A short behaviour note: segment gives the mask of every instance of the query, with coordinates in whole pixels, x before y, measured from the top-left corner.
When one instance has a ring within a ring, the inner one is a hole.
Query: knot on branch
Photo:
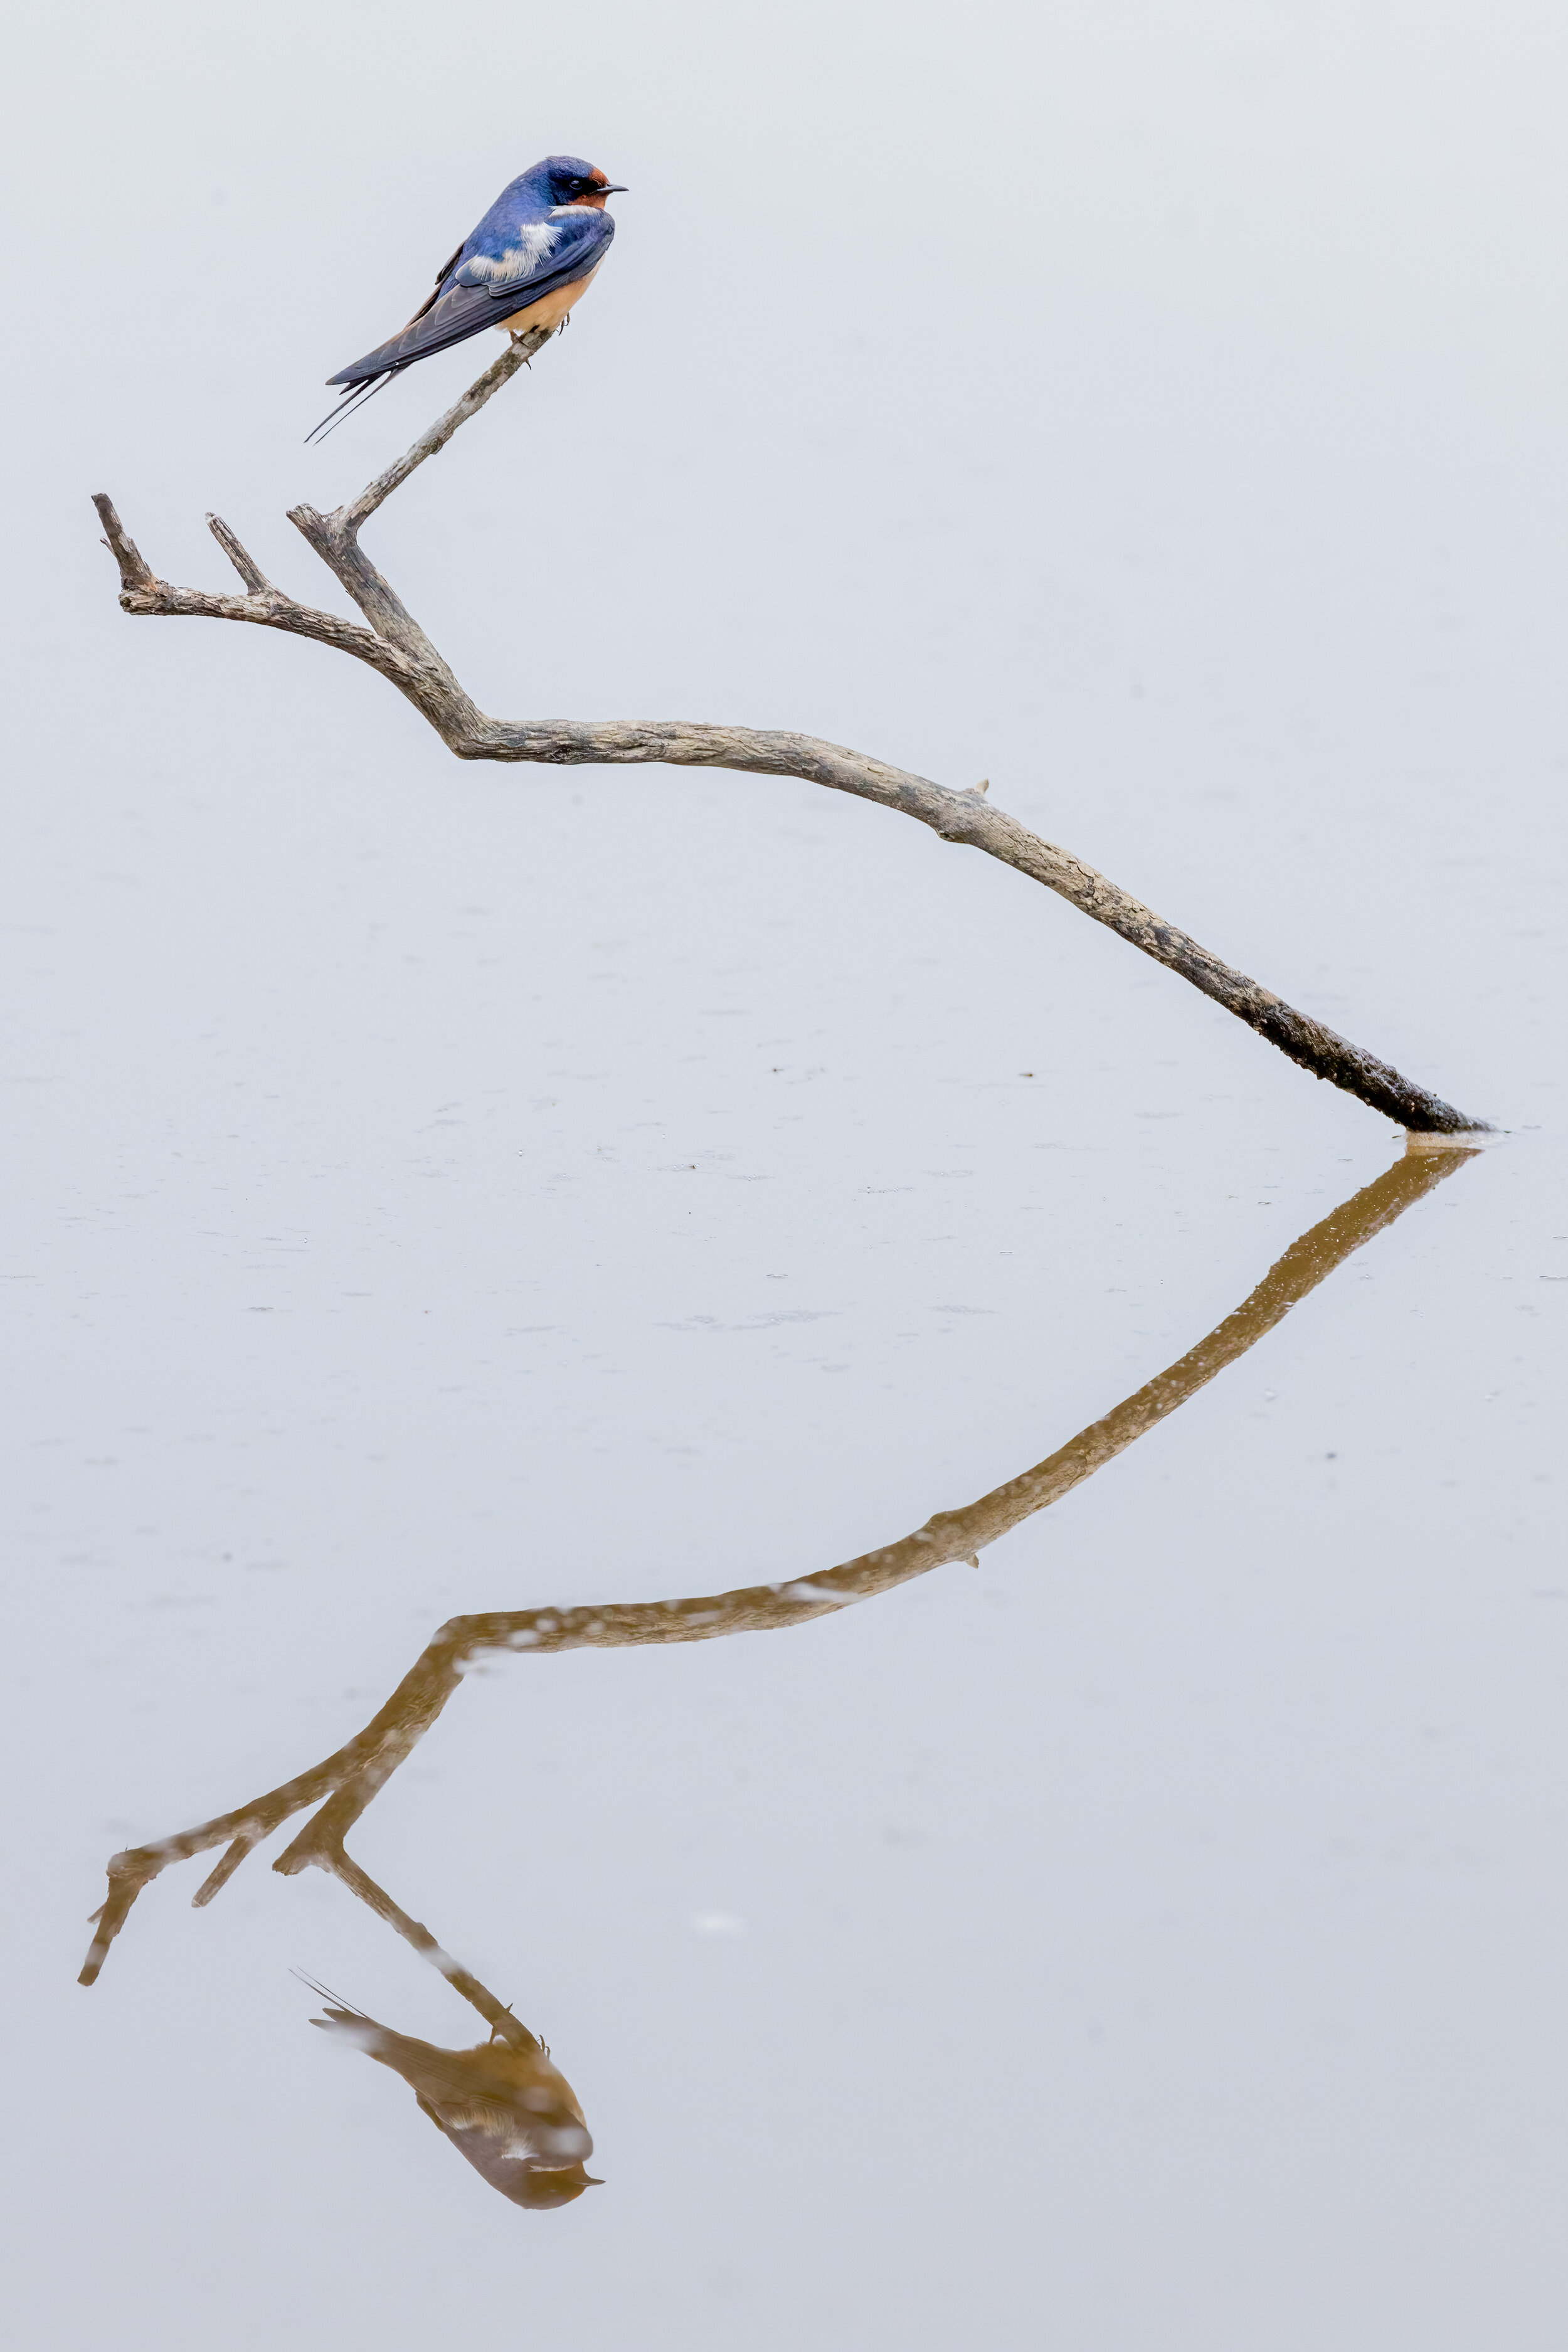
[[[301,533],[311,546],[320,552],[329,549],[335,552],[356,540],[357,533],[353,527],[343,525],[344,509],[341,508],[326,516],[309,503],[303,502],[287,511],[287,518]]]

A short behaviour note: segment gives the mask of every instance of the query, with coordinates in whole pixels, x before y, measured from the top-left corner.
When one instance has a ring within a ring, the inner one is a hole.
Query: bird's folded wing
[[[432,302],[395,336],[328,380],[332,384],[351,384],[397,369],[500,323],[518,310],[586,276],[599,263],[614,235],[614,223],[606,214],[586,207],[568,207],[552,219],[517,228],[505,247],[493,254],[477,253],[461,261]]]
[[[521,225],[493,240],[493,249],[469,252],[453,273],[455,284],[482,288],[498,295],[521,293],[525,299],[550,282],[565,283],[595,265],[614,235],[614,222],[605,213],[585,206],[562,207],[543,221]]]
[[[549,2172],[586,2161],[593,2152],[593,2140],[585,2127],[566,2117],[546,2125],[524,2121],[514,2125],[510,2137],[441,2119],[443,2133],[472,2166],[505,2194],[515,2187],[518,2170],[531,2166]]]

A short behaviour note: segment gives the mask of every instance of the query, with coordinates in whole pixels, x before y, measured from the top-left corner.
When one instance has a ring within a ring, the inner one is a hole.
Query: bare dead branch
[[[264,595],[274,593],[272,585],[229,527],[216,515],[210,513],[205,517],[209,530],[230,560],[249,593]]]
[[[282,1874],[321,1866],[369,1902],[371,1885],[344,1851],[346,1833],[437,1717],[467,1673],[494,1659],[575,1649],[667,1645],[786,1628],[824,1617],[954,1561],[978,1565],[978,1553],[1101,1469],[1248,1350],[1345,1260],[1473,1156],[1467,1150],[1411,1144],[1399,1160],[1289,1247],[1239,1307],[1175,1363],[1037,1465],[964,1508],[936,1514],[912,1535],[810,1578],[663,1601],[540,1608],[457,1616],[442,1626],[389,1699],[362,1731],[325,1761],[255,1801],[190,1830],[114,1856],[109,1865],[109,1892],[79,1981],[92,1984],[138,1894],[168,1866],[223,1844],[228,1849],[194,1898],[197,1906],[211,1899],[255,1846],[298,1811],[321,1807],[272,1866]],[[374,1888],[374,1907],[486,2014],[468,1978],[420,1927]]]
[[[439,451],[550,337],[546,330],[521,336],[437,423],[358,496],[326,517],[303,505],[289,515],[364,614],[372,635],[297,604],[268,583],[226,527],[213,526],[250,593],[244,599],[216,597],[159,583],[127,537],[107,496],[94,499],[121,571],[122,609],[135,615],[209,617],[249,622],[315,639],[367,663],[406,696],[457,757],[469,760],[556,764],[673,764],[794,776],[888,806],[927,825],[945,841],[978,849],[1048,888],[1218,1003],[1310,1073],[1342,1088],[1412,1132],[1461,1133],[1487,1128],[1227,964],[1092,868],[984,801],[985,785],[957,792],[829,742],[797,733],[679,720],[646,722],[502,721],[482,714],[389,584],[358,548],[359,529],[420,464]]]
[[[124,531],[113,504],[106,494],[94,494],[93,502],[105,530],[105,542],[117,561],[123,592],[131,593],[153,584],[153,576],[135,545]]]
[[[373,481],[356,499],[341,510],[347,530],[355,532],[372,514],[426,459],[443,449],[460,426],[472,416],[552,338],[554,329],[536,329],[513,336],[509,350],[397,460]]]

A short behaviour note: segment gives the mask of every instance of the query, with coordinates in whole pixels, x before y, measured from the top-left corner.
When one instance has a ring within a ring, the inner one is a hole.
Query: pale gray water
[[[61,9],[37,18],[16,122],[25,318],[9,373],[14,666],[5,895],[10,1626],[11,2294],[19,2340],[68,2352],[417,2346],[469,2331],[576,2352],[942,2352],[1558,2349],[1568,2329],[1561,2213],[1568,2182],[1568,1580],[1560,1511],[1568,1223],[1563,1169],[1565,28],[1542,8],[674,9],[533,16],[460,3],[446,11]],[[453,2158],[393,2079],[310,2032],[298,1964],[411,2032],[471,2040],[462,2004],[338,1885],[249,1864],[202,1914],[195,1863],[145,1894],[92,1991],[74,1985],[108,1853],[239,1802],[325,1755],[368,1717],[452,1612],[653,1599],[811,1576],[1013,1479],[1199,1342],[1294,1241],[1395,1159],[1386,1128],[1019,877],[809,786],[703,774],[463,769],[383,684],[326,652],[236,629],[122,618],[86,493],[106,488],[158,570],[218,585],[209,506],[301,595],[326,584],[281,509],[352,492],[478,370],[474,347],[421,367],[319,452],[300,449],[328,373],[391,327],[505,177],[547,147],[579,147],[626,182],[617,248],[567,336],[378,518],[365,541],[478,696],[501,712],[700,716],[805,727],[994,797],[1302,1005],[1510,1131],[1347,1261],[1251,1351],[1087,1484],[981,1554],[822,1623],[683,1648],[519,1659],[467,1684],[352,1838],[360,1861],[547,2039],[583,2099],[607,2188],[557,2214],[517,2213]]]

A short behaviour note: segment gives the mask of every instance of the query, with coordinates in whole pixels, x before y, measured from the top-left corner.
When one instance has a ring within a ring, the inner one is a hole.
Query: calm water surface
[[[432,125],[425,26],[367,66],[349,12],[288,13],[216,45],[180,10],[65,12],[19,152],[89,241],[112,214],[125,247],[102,330],[121,372],[65,371],[16,495],[26,654],[5,820],[11,2172],[18,2339],[64,2352],[418,2347],[474,2332],[598,2352],[1560,2352],[1568,2310],[1568,1551],[1563,1515],[1562,46],[1531,12],[984,12],[984,71],[944,16],[870,10],[768,32],[694,10],[679,63],[627,11],[590,31],[594,126],[518,133],[512,101]],[[1207,942],[1506,1131],[1478,1153],[1409,1153],[1378,1121],[1044,893],[884,814],[785,781],[459,770],[377,680],[259,634],[123,620],[84,494],[111,489],[150,560],[209,584],[216,504],[299,593],[318,593],[280,509],[354,490],[467,377],[399,386],[323,454],[297,447],[329,369],[402,315],[465,216],[536,151],[585,140],[626,197],[621,245],[570,334],[375,525],[373,553],[495,708],[625,715],[684,709],[815,730],[993,793]],[[833,287],[809,351],[778,334],[804,298],[772,191],[872,143],[911,187],[944,140],[994,157],[1043,242],[973,251],[893,206],[873,285]],[[189,1901],[223,1850],[149,1885],[98,1980],[76,1985],[110,1854],[245,1809],[383,1716],[388,1774],[348,1833],[352,1867],[274,1874],[300,1812],[204,1906]],[[511,2034],[506,2097],[605,2183],[555,2210],[521,2211],[474,2165],[458,2096],[479,2063],[406,2078],[308,2026],[329,1986],[390,2031],[449,2051]],[[301,269],[321,224],[407,154],[385,215],[395,252],[353,289]],[[301,44],[327,85],[363,67],[373,100],[338,147],[299,131]],[[725,207],[698,300],[683,226],[694,141]],[[579,36],[528,33],[530,73],[571,85],[584,122]],[[110,134],[126,91],[167,168],[127,174]],[[934,252],[962,311],[910,362]],[[472,55],[521,37],[492,9],[449,16]]]

